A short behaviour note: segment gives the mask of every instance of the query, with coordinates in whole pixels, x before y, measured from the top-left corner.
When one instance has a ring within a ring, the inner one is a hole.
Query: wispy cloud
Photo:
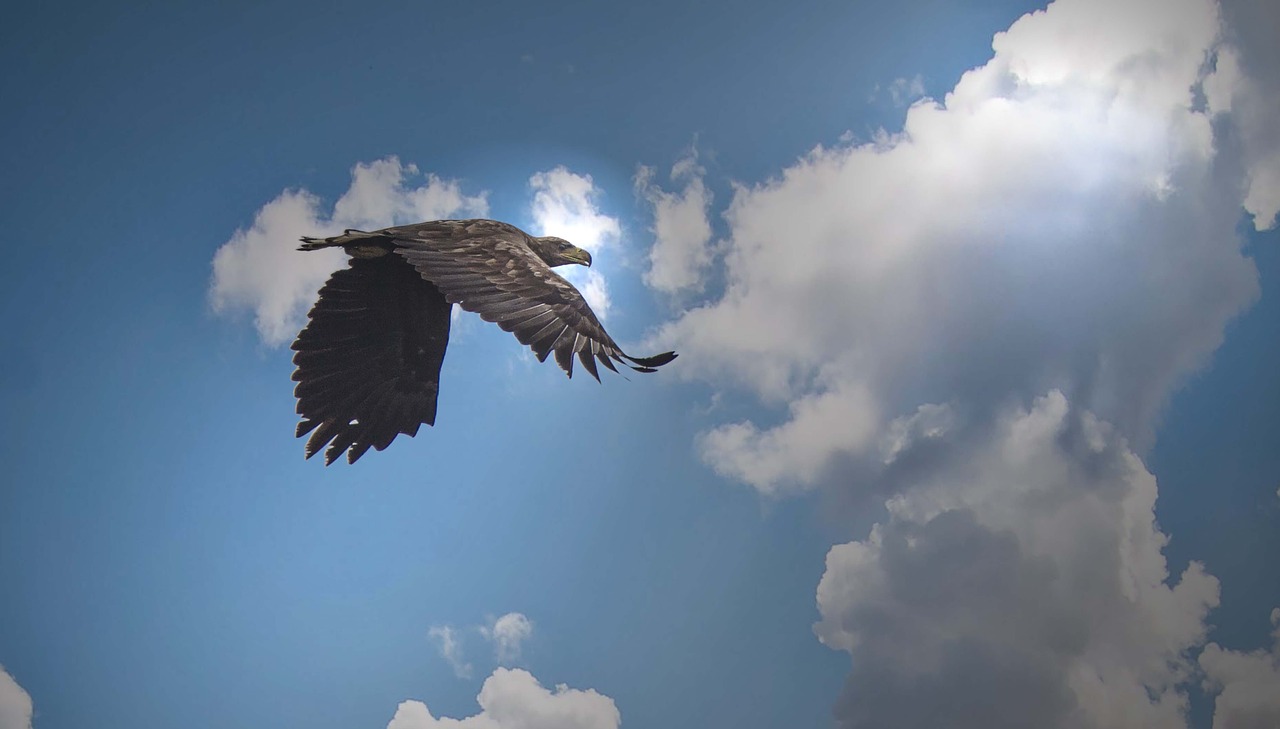
[[[553,691],[545,688],[529,672],[519,669],[498,668],[485,682],[477,698],[481,712],[463,719],[435,718],[425,703],[412,700],[401,702],[387,729],[548,729],[617,729],[622,721],[614,700],[591,689],[581,690],[558,684]]]
[[[885,87],[876,84],[867,101],[874,102],[880,98],[882,93],[886,92],[893,106],[898,107],[904,107],[926,95],[922,76],[917,74],[910,78],[896,78]]]
[[[895,106],[904,106],[924,96],[925,92],[922,76],[918,74],[909,79],[903,78],[896,78],[889,86],[889,92]]]
[[[449,625],[431,626],[428,636],[436,642],[440,654],[451,667],[457,676],[468,679],[472,674],[472,665],[465,659],[464,636],[469,633],[478,636],[491,645],[495,662],[499,665],[507,665],[520,661],[523,644],[533,635],[533,623],[525,614],[517,612],[510,612],[483,624],[460,628]]]
[[[346,228],[371,229],[425,220],[487,215],[486,194],[466,195],[457,180],[446,180],[429,173],[422,175],[414,164],[404,165],[394,156],[354,166],[350,187],[336,202],[331,213],[326,213],[321,199],[304,189],[286,190],[256,213],[249,229],[238,230],[215,252],[209,296],[214,311],[223,314],[251,311],[259,335],[267,345],[278,346],[293,339],[320,287],[332,272],[344,265],[344,253],[336,249],[303,253],[296,250],[299,237],[335,234]],[[414,178],[422,178],[421,184],[414,184]]]
[[[428,632],[429,637],[436,642],[440,656],[448,663],[457,677],[468,678],[472,675],[472,666],[464,660],[461,637],[450,625],[431,626]]]

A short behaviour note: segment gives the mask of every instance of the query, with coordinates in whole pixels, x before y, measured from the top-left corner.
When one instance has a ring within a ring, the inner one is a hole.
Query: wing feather
[[[445,299],[514,334],[521,343],[531,347],[541,362],[554,352],[557,364],[571,377],[575,353],[597,380],[596,358],[616,373],[615,361],[640,372],[648,372],[674,358],[671,352],[654,358],[635,358],[625,353],[610,336],[579,291],[556,272],[530,248],[530,239],[516,227],[495,221],[475,220],[471,221],[439,221],[388,229],[377,232],[393,241],[395,251],[444,294]]]
[[[376,258],[351,260],[350,267],[335,272],[322,290],[305,327],[293,345],[298,413],[303,417],[297,428],[297,437],[310,436],[305,449],[308,459],[323,448],[327,465],[346,452],[348,461],[353,463],[371,448],[383,451],[399,434],[414,435],[422,423],[435,423],[439,372],[447,346],[451,307],[440,291],[397,255]]]
[[[578,357],[584,369],[599,383],[600,379],[594,356],[593,356],[585,350],[578,352]]]

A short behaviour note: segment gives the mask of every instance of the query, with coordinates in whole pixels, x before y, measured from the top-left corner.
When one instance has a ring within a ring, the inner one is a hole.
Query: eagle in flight
[[[643,358],[627,355],[608,334],[579,291],[551,268],[568,264],[591,265],[591,254],[558,237],[533,237],[514,226],[492,219],[433,221],[366,232],[351,229],[333,238],[303,238],[302,252],[341,246],[351,257],[348,268],[337,270],[322,288],[306,325],[293,342],[299,438],[311,433],[305,448],[307,459],[324,448],[326,466],[345,453],[352,464],[371,447],[382,451],[401,433],[414,437],[421,424],[435,425],[440,370],[448,343],[453,303],[511,332],[543,362],[550,353],[571,378],[575,356],[598,382],[597,361],[617,373],[614,361],[639,372],[651,372],[676,358],[674,351]]]

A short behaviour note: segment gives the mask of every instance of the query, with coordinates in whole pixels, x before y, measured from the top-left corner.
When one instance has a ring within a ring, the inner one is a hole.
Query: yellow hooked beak
[[[590,267],[592,263],[592,258],[589,252],[575,246],[565,251],[561,254],[564,258],[571,262]]]

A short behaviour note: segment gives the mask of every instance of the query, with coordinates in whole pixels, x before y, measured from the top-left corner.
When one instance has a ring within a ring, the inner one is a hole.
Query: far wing
[[[324,448],[326,466],[345,452],[352,464],[371,447],[382,451],[400,434],[415,435],[421,423],[435,423],[440,368],[447,348],[451,308],[439,291],[400,258],[389,255],[372,259],[352,259],[348,268],[337,270],[323,288],[309,315],[309,322],[293,344],[297,407],[302,419],[297,428],[297,437],[312,433],[306,445],[307,459]]]
[[[510,332],[533,350],[540,362],[553,352],[559,366],[572,376],[574,354],[592,376],[599,380],[596,361],[616,372],[615,361],[639,372],[651,372],[675,358],[674,352],[640,358],[629,356],[613,341],[576,287],[557,274],[526,246],[524,234],[514,227],[490,221],[470,221],[462,227],[457,220],[446,228],[429,224],[385,230],[395,243],[395,251],[414,266],[423,278],[438,286],[448,302],[455,303]]]

